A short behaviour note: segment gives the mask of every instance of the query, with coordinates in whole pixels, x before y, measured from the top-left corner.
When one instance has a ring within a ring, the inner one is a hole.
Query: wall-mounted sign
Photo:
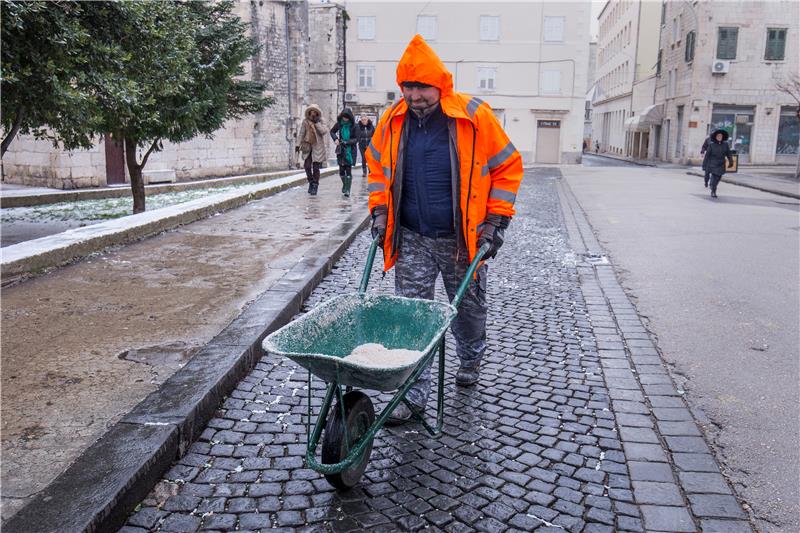
[[[696,121],[689,121],[688,124],[688,128],[697,128],[698,126],[698,122]]]
[[[560,128],[560,120],[538,120],[538,127],[541,128]]]

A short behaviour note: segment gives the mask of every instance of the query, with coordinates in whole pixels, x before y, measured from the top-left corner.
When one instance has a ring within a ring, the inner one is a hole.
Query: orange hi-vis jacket
[[[415,35],[397,65],[397,83],[418,82],[437,87],[441,94],[440,104],[443,112],[455,123],[455,141],[458,163],[458,178],[453,191],[454,205],[459,207],[460,223],[455,226],[461,230],[471,261],[476,253],[479,234],[488,213],[512,217],[515,212],[513,207],[523,174],[522,159],[496,119],[490,106],[478,98],[454,91],[452,76],[437,55],[421,36]],[[402,167],[397,165],[401,144],[402,132],[408,108],[403,99],[383,113],[366,154],[370,172],[368,182],[370,213],[376,206],[385,205],[388,209],[386,238],[383,244],[384,256],[384,270],[390,270],[397,260],[400,198],[402,191]]]

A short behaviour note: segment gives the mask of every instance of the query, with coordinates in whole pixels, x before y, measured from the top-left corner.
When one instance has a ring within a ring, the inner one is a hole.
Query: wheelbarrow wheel
[[[341,408],[337,405],[331,408],[331,413],[326,424],[321,454],[322,464],[334,464],[340,462],[347,456],[348,452],[369,429],[375,421],[375,411],[371,401],[367,395],[359,391],[351,391],[343,396],[344,404],[344,421],[342,417]],[[337,489],[349,489],[357,484],[365,471],[370,457],[373,443],[371,438],[361,455],[350,468],[336,474],[325,474],[327,481]],[[345,442],[345,426],[350,442]]]

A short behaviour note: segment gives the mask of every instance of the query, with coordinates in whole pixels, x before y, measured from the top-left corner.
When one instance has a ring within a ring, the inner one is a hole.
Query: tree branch
[[[159,142],[159,139],[156,139],[144,155],[141,163],[139,166],[143,168],[145,166],[148,159],[150,155],[157,146]]]

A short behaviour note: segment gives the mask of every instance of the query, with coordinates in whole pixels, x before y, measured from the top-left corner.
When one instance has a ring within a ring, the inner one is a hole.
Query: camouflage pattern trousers
[[[395,291],[398,296],[434,300],[436,278],[441,273],[444,287],[450,301],[454,298],[460,283],[463,279],[469,266],[469,253],[464,249],[459,250],[455,236],[436,238],[427,237],[401,227],[398,259],[395,268]],[[479,365],[486,349],[486,322],[487,312],[486,295],[487,265],[483,264],[477,271],[477,280],[471,283],[458,309],[458,314],[450,327],[456,341],[457,353],[463,368],[473,368]],[[407,400],[419,407],[426,405],[431,390],[431,366],[430,363],[406,395]]]

